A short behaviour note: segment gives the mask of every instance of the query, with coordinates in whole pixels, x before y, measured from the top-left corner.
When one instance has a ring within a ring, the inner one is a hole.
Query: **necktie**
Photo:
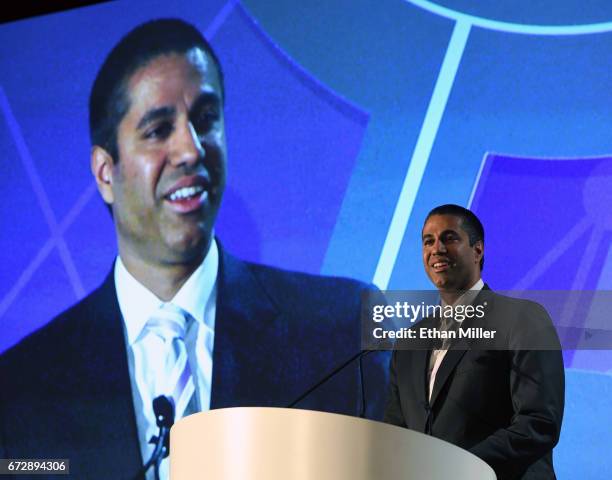
[[[171,397],[175,407],[175,421],[192,412],[186,412],[187,407],[194,395],[195,389],[193,377],[190,367],[187,350],[185,344],[185,333],[187,329],[187,325],[191,318],[187,312],[172,304],[162,304],[147,323],[147,328],[163,340],[163,353],[165,358],[161,363],[161,371],[155,373],[153,398],[162,395]]]
[[[446,351],[451,347],[452,339],[446,338],[441,340],[437,348],[435,348],[431,351],[428,373],[429,380],[428,383],[428,398],[430,398],[433,392],[436,376],[439,368],[446,354]],[[440,320],[439,330],[448,332],[450,331],[457,330],[459,323],[452,318],[442,317]]]
[[[453,317],[444,317],[441,321],[440,330],[448,332],[457,331],[460,322],[455,321]],[[450,338],[446,338],[442,340],[441,347],[442,350],[447,350],[451,347],[452,339]]]

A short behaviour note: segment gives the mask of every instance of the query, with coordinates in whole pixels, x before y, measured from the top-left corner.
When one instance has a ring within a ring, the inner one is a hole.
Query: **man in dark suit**
[[[474,327],[495,333],[494,339],[485,341],[452,340],[442,343],[430,341],[420,345],[406,341],[397,344],[392,356],[390,371],[390,392],[385,412],[385,422],[431,434],[468,450],[489,464],[500,479],[555,479],[551,451],[559,440],[564,404],[564,373],[562,357],[556,332],[546,311],[539,304],[495,294],[482,282],[481,273],[484,262],[484,230],[480,221],[471,211],[456,205],[443,205],[432,210],[427,217],[422,231],[423,261],[428,276],[439,292],[442,306],[483,306],[484,315],[473,315],[460,323],[452,319],[427,318],[414,327],[449,331]]]
[[[142,25],[126,35],[108,56],[95,80],[90,99],[91,168],[101,195],[112,213],[120,253],[104,284],[86,298],[0,357],[0,458],[69,458],[71,473],[79,478],[128,478],[138,472],[153,448],[147,442],[156,428],[150,400],[161,392],[173,397],[177,418],[201,410],[234,406],[286,406],[328,373],[360,350],[360,293],[370,287],[353,280],[299,274],[241,261],[224,251],[213,230],[225,185],[226,158],[223,79],[218,59],[199,31],[180,20],[159,20]],[[375,418],[382,413],[385,356],[370,355],[361,362],[353,362],[297,405],[301,407]]]

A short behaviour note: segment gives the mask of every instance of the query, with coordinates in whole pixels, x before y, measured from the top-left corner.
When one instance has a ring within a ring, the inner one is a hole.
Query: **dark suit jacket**
[[[474,304],[486,302],[485,318],[464,320],[462,328],[479,327],[496,330],[497,344],[493,350],[471,349],[451,349],[447,351],[437,373],[431,399],[427,400],[427,370],[431,349],[402,350],[408,344],[399,344],[393,353],[390,368],[390,392],[385,412],[385,421],[390,423],[430,434],[468,450],[488,463],[495,471],[499,479],[555,479],[551,453],[559,438],[564,406],[564,368],[557,335],[546,311],[538,304],[495,294],[486,287],[479,295]],[[427,319],[414,327],[431,327],[439,324],[439,320]],[[532,349],[543,346],[550,350],[538,350]]]
[[[72,478],[131,478],[142,465],[129,377],[123,326],[111,272],[103,285],[77,304],[0,357],[0,458],[69,458]],[[360,292],[368,286],[352,280],[306,275],[248,263],[221,252],[214,342],[211,408],[238,406],[286,406],[335,367],[360,351]],[[358,361],[353,363],[300,403],[298,407],[356,415],[360,412],[362,394]],[[368,398],[367,417],[382,417],[388,357],[371,355],[364,358],[365,390]]]

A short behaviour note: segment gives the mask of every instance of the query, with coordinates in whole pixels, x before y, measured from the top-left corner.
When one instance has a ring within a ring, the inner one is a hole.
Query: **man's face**
[[[468,234],[461,227],[461,219],[453,215],[432,215],[426,222],[423,228],[422,237],[423,260],[426,272],[431,281],[439,290],[451,292],[467,290],[473,286],[480,278],[480,269],[479,264],[484,251],[482,242],[478,241],[470,247]]]
[[[129,110],[118,126],[117,139],[119,157],[112,167],[112,208],[119,239],[121,256],[136,256],[142,261],[168,264],[187,263],[201,260],[209,244],[225,185],[226,173],[226,145],[220,79],[214,61],[198,48],[186,54],[168,54],[157,57],[134,73],[128,82]]]

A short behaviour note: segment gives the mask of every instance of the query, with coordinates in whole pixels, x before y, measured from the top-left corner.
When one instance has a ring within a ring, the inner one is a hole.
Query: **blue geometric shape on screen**
[[[110,215],[92,180],[92,186],[81,193],[83,204],[75,207],[74,218],[67,227],[64,234],[64,238],[83,284],[85,291],[89,292],[98,287],[110,271],[117,252],[114,226]]]
[[[21,338],[42,326],[83,296],[76,294],[71,281],[64,285],[64,278],[67,278],[65,261],[57,261],[58,253],[57,242],[47,235],[46,241],[34,251],[30,248],[14,248],[7,254],[3,253],[3,257],[19,257],[22,263],[28,263],[23,268],[5,273],[18,278],[17,284],[13,279],[6,287],[10,287],[8,295],[3,290],[0,302],[0,325],[8,326],[3,330],[3,339],[0,343],[0,350],[13,344]],[[82,193],[70,212],[59,224],[59,231],[76,269],[76,274],[83,285],[84,291],[88,292],[99,286],[109,271],[116,253],[116,244],[112,222],[92,180],[92,185]],[[28,242],[23,242],[24,247],[28,246]]]
[[[12,53],[0,60],[2,83],[11,104],[12,111],[20,126],[23,139],[26,144],[53,212],[57,218],[63,217],[89,180],[89,137],[86,105],[90,87],[97,65],[91,64],[102,56],[95,47],[85,50],[78,40],[88,38],[89,23],[83,20],[87,15],[82,13],[80,18],[73,13],[32,19],[28,29],[20,23],[10,25],[0,39],[8,44],[20,44],[19,54]],[[70,34],[58,34],[68,30]]]
[[[499,289],[566,290],[591,290],[597,287],[612,238],[612,211],[609,207],[612,196],[612,157],[577,159],[548,159],[519,157],[489,153],[484,160],[484,167],[475,190],[472,207],[482,220],[486,229],[487,279]]]
[[[602,273],[601,273],[597,287],[598,290],[612,290],[612,245],[610,249],[609,249],[603,265]]]
[[[593,480],[607,480],[612,478],[612,463],[609,453],[611,424],[610,413],[610,398],[612,398],[612,376],[599,373],[593,373],[568,369],[566,373],[566,400],[561,439],[554,451],[554,461],[557,478],[562,479],[568,479],[579,478]]]
[[[477,182],[471,207],[482,220],[486,231],[486,255],[485,274],[488,282],[498,289],[513,290],[594,290],[598,287],[612,241],[612,188],[612,157],[561,159],[529,158],[487,153],[481,175]],[[611,365],[593,365],[591,369],[607,371]],[[581,327],[581,315],[576,315],[576,327]],[[566,359],[571,367],[571,355],[568,351]],[[554,319],[561,312],[550,311]]]
[[[15,146],[15,141],[7,125],[5,112],[0,112],[0,178],[0,188],[3,200],[0,204],[0,227],[2,231],[0,238],[0,263],[2,267],[0,271],[0,302],[8,294],[28,265],[49,238],[50,231],[32,189],[30,181]]]
[[[510,2],[500,2],[465,0],[432,0],[428,3],[436,4],[454,10],[455,12],[497,21],[533,25],[580,25],[607,22],[612,18],[612,4],[606,0],[562,0],[542,0],[538,1],[528,0],[514,0]]]
[[[216,229],[225,246],[231,251],[246,259],[298,270],[316,272],[320,270],[368,120],[368,115],[333,93],[297,65],[270,40],[243,8],[237,6],[214,36],[213,43],[223,65],[227,96],[226,119],[228,142],[228,185]],[[274,132],[272,144],[261,132]]]
[[[52,249],[11,304],[5,314],[0,317],[0,353],[16,343],[28,334],[46,324],[50,319],[49,312],[57,313],[76,301],[73,289],[57,250]]]

